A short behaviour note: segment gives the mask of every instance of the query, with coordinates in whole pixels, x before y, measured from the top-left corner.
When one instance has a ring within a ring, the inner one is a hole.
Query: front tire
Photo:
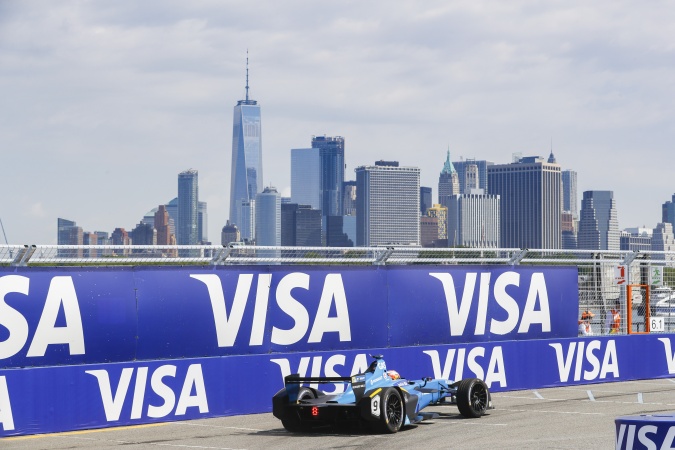
[[[301,421],[300,417],[294,410],[293,413],[288,415],[289,416],[281,420],[283,426],[287,431],[294,432],[298,432],[305,431],[310,428]],[[297,403],[305,399],[312,399],[317,398],[315,392],[308,388],[304,387],[300,387],[298,392]]]
[[[481,380],[474,378],[468,378],[460,381],[457,392],[457,404],[459,411],[464,417],[471,418],[479,418],[484,415],[488,407],[490,395],[486,384]]]
[[[383,390],[382,394],[380,396],[381,406],[380,417],[378,422],[380,431],[386,433],[396,433],[402,427],[404,420],[404,404],[401,396],[398,390],[394,388],[388,388]]]

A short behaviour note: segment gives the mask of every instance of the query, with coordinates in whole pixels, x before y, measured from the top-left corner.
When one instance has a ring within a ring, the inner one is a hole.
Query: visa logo
[[[589,381],[608,378],[609,374],[615,378],[619,378],[619,367],[615,340],[607,340],[603,346],[603,341],[599,340],[582,340],[584,341],[572,342],[565,346],[560,343],[551,343],[548,345],[555,349],[560,382],[567,382],[574,368],[573,381],[581,381],[582,377],[584,381]]]
[[[327,274],[323,282],[323,288],[318,303],[318,309],[312,321],[306,307],[292,295],[292,291],[298,289],[309,290],[310,282],[310,275],[305,273],[291,273],[284,276],[279,282],[273,297],[279,309],[294,321],[294,325],[289,329],[273,326],[269,338],[273,344],[284,345],[294,344],[304,339],[308,332],[307,343],[320,343],[325,333],[337,333],[340,341],[351,341],[351,329],[346,296],[341,274]],[[222,283],[217,274],[195,274],[189,276],[205,284],[208,290],[216,329],[218,347],[233,347],[239,334],[255,274],[239,274],[235,293],[228,313]],[[258,346],[263,344],[270,300],[271,274],[260,273],[257,277],[257,287],[255,297],[253,319],[250,325],[249,346]],[[331,310],[336,312],[331,317]]]
[[[546,284],[543,273],[533,273],[529,285],[521,288],[520,274],[516,272],[505,272],[501,274],[492,282],[490,272],[480,273],[480,281],[477,273],[466,273],[462,292],[458,293],[455,287],[455,281],[450,273],[429,273],[431,277],[438,279],[442,284],[444,291],[450,327],[450,336],[462,336],[465,332],[470,312],[473,306],[477,288],[477,314],[473,334],[478,335],[483,335],[487,332],[499,335],[506,335],[517,329],[517,333],[529,333],[531,327],[536,326],[543,332],[551,332],[550,310]],[[497,306],[506,312],[506,316],[504,320],[491,319],[487,322],[488,302],[491,293],[494,297]],[[522,291],[523,297],[527,289],[526,303],[521,311],[517,301],[507,292],[507,288],[511,291]]]
[[[187,408],[198,407],[200,413],[208,413],[209,410],[201,364],[191,364],[184,375],[181,374],[182,388],[178,394],[178,399],[176,403],[176,393],[163,379],[168,378],[178,378],[176,365],[162,365],[150,372],[148,367],[128,368],[123,368],[113,395],[109,371],[104,369],[84,371],[97,379],[107,422],[111,422],[119,420],[124,405],[127,400],[132,379],[135,375],[133,391],[131,395],[131,406],[130,419],[139,419],[143,417],[154,418],[163,418],[172,413],[176,416],[186,415]],[[148,390],[148,378],[150,391],[161,398],[162,404],[150,404],[146,400],[146,394]]]
[[[85,353],[85,345],[82,320],[78,301],[72,278],[68,276],[55,276],[51,280],[40,318],[29,347],[26,356],[31,357],[40,357],[45,355],[49,345],[66,344],[70,355],[79,355]],[[8,275],[0,277],[0,328],[5,327],[9,333],[8,338],[0,342],[0,359],[12,357],[22,350],[29,340],[29,325],[24,315],[6,303],[6,297],[11,294],[19,294],[25,296],[29,294],[30,281],[28,277],[17,275]],[[56,326],[58,314],[62,309],[65,320],[65,326]]]
[[[622,423],[619,427],[616,438],[615,450],[629,450],[641,448],[657,450],[655,449],[669,450],[674,448],[675,438],[675,426],[668,427],[668,430],[662,440],[664,426],[659,431],[659,427],[652,425],[647,425],[639,426],[633,424],[629,425]]]
[[[465,374],[465,368],[477,378],[483,380],[489,388],[496,383],[501,387],[506,387],[507,383],[502,346],[495,346],[489,352],[486,357],[486,349],[483,347],[474,347],[467,352],[467,348],[449,349],[448,350],[442,363],[438,350],[425,350],[424,353],[428,355],[431,359],[434,374],[434,378],[438,378],[452,380],[460,380],[467,377]]]

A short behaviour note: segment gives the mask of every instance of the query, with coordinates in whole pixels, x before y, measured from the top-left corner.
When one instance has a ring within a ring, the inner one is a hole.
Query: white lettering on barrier
[[[322,356],[306,357],[301,357],[299,363],[297,371],[292,372],[289,360],[285,358],[271,359],[270,361],[278,365],[280,369],[282,381],[287,376],[296,373],[302,377],[306,377],[309,368],[310,360],[312,364],[310,374],[311,377],[321,377],[322,368],[325,377],[338,377],[342,376],[335,370],[335,366],[346,366],[346,356],[342,354],[334,354],[327,359],[324,366]],[[365,354],[356,354],[353,361],[350,375],[362,373],[366,371],[369,365],[367,355]],[[341,383],[336,383],[334,391],[330,392],[326,391],[327,394],[336,394],[344,392],[344,385]],[[313,388],[318,388],[318,383],[313,383],[309,386]]]
[[[163,365],[153,371],[150,381],[150,389],[164,401],[161,405],[147,405],[147,417],[154,418],[160,418],[168,416],[175,409],[174,416],[185,415],[188,407],[198,407],[200,413],[208,413],[209,411],[201,364],[193,364],[188,367],[178,399],[176,404],[176,393],[162,380],[166,377],[176,378],[176,365]],[[107,422],[119,420],[135,368],[123,368],[114,395],[112,391],[108,370],[102,369],[84,371],[97,379]],[[142,417],[145,395],[147,387],[148,367],[137,367],[136,376],[131,408],[130,419],[138,419]]]
[[[39,357],[44,356],[49,345],[58,344],[68,344],[70,355],[85,354],[85,346],[82,322],[79,305],[72,278],[68,276],[54,276],[51,281],[41,316],[30,346],[27,352],[27,357]],[[29,329],[28,324],[24,316],[5,302],[5,296],[13,292],[28,296],[30,279],[26,277],[17,275],[7,275],[0,278],[0,326],[4,326],[9,332],[9,337],[4,341],[0,343],[0,359],[12,357],[20,351],[28,341]],[[56,323],[59,312],[62,307],[65,319],[65,326],[57,327]]]
[[[205,284],[210,298],[216,330],[218,347],[230,347],[234,345],[240,329],[254,276],[253,274],[240,274],[238,280],[231,309],[228,315],[222,283],[217,274],[192,274],[191,277]],[[327,274],[324,281],[323,288],[318,307],[307,342],[312,343],[322,342],[323,334],[333,332],[338,333],[340,341],[351,341],[351,330],[347,301],[341,274]],[[271,343],[281,345],[290,345],[301,341],[310,329],[310,316],[305,306],[292,296],[292,290],[297,289],[309,290],[310,276],[304,273],[291,273],[286,275],[279,281],[275,294],[276,303],[283,313],[293,319],[294,325],[289,330],[272,326]],[[262,345],[266,324],[272,274],[259,274],[255,302],[249,345]],[[334,317],[330,317],[330,312],[333,305],[336,312]]]
[[[671,342],[669,338],[658,338],[658,340],[662,342],[664,346],[665,355],[668,369],[668,373],[671,374],[675,373],[675,356],[672,351]]]
[[[585,381],[590,381],[598,379],[605,379],[610,374],[615,378],[619,378],[619,368],[616,347],[616,342],[608,339],[603,352],[601,340],[585,341],[572,342],[568,344],[566,350],[562,343],[553,343],[547,344],[555,349],[559,374],[560,382],[568,382],[572,368],[575,367],[573,381],[580,381],[582,376]],[[582,370],[585,362],[588,362],[592,368],[591,370]],[[601,363],[597,354],[598,351],[602,357],[602,363]]]
[[[502,321],[491,318],[489,332],[500,335],[504,335],[513,332],[518,325],[517,333],[528,333],[532,325],[540,325],[543,332],[551,332],[550,310],[544,273],[533,273],[531,278],[526,301],[521,315],[517,301],[507,293],[507,286],[520,286],[520,274],[516,272],[505,272],[498,276],[494,283],[494,297],[497,305],[507,313],[506,319]],[[445,295],[451,336],[460,336],[464,334],[472,304],[476,286],[477,273],[466,273],[461,299],[458,303],[454,280],[450,273],[430,273],[429,275],[441,281]],[[487,272],[480,274],[476,323],[474,335],[484,335],[486,331],[487,313],[491,273]]]
[[[648,435],[658,433],[658,427],[654,425],[645,425],[638,427],[634,424],[627,424],[623,423],[619,425],[619,431],[616,437],[615,448],[617,450],[625,449],[628,450],[633,449],[636,442],[636,434],[637,436],[637,442],[643,446],[648,450],[675,450],[675,426],[670,426],[666,435],[661,442],[657,441]]]
[[[5,376],[0,376],[0,425],[4,431],[10,431],[15,429],[14,424],[12,411],[9,393]]]
[[[500,387],[506,387],[507,383],[504,365],[502,346],[494,346],[490,352],[486,372],[483,369],[486,352],[485,347],[474,347],[468,353],[468,358],[465,358],[466,354],[466,348],[452,349],[448,349],[445,360],[441,370],[441,360],[438,351],[434,350],[426,350],[423,352],[431,358],[434,375],[434,378],[438,378],[454,380],[459,380],[465,378],[464,371],[465,367],[469,369],[476,377],[482,379],[490,388],[494,383],[498,383]],[[454,363],[454,372],[451,371]],[[482,360],[482,365],[478,360]]]

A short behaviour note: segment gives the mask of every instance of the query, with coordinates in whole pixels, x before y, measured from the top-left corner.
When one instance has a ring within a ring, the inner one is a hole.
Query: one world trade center
[[[230,222],[236,224],[242,232],[242,237],[253,238],[249,233],[251,222],[250,212],[252,209],[256,194],[262,192],[263,184],[262,157],[261,124],[260,107],[256,101],[249,99],[248,70],[248,58],[247,56],[246,79],[246,95],[245,100],[239,100],[234,108],[230,199]]]

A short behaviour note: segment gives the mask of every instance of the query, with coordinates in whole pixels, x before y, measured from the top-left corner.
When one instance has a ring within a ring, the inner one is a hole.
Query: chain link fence
[[[230,244],[226,246],[120,246],[8,245],[0,246],[0,265],[13,267],[32,266],[207,265],[512,265],[576,266],[578,272],[579,314],[579,330],[592,335],[646,333],[667,333],[675,331],[675,252],[522,249],[384,247],[271,247]]]

